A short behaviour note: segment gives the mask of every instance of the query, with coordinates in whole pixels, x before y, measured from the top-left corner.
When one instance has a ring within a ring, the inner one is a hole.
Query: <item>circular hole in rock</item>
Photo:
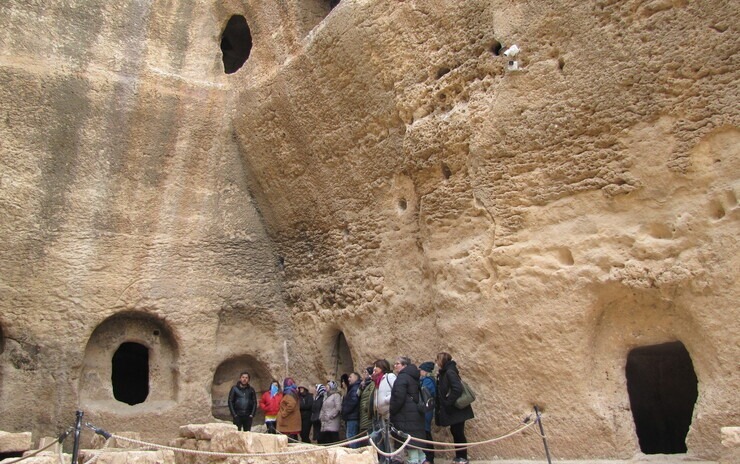
[[[229,20],[223,32],[220,46],[223,54],[224,72],[227,74],[232,74],[241,68],[249,57],[252,46],[252,39],[250,29],[244,16],[238,15],[234,15]]]
[[[502,44],[500,42],[496,41],[492,44],[492,45],[490,49],[491,53],[492,53],[496,56],[499,56],[501,52],[502,48]]]

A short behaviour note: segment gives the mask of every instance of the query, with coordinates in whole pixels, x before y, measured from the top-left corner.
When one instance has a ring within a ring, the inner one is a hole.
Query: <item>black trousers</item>
[[[301,441],[305,443],[311,443],[310,433],[311,431],[312,423],[310,419],[310,415],[306,417],[302,417],[301,426]]]
[[[233,420],[233,423],[237,426],[238,430],[242,431],[251,431],[252,424],[253,418],[249,416],[241,416],[237,415]]]
[[[427,461],[431,463],[435,462],[434,461],[435,453],[432,451],[424,451],[425,456]],[[431,431],[425,431],[426,436],[426,440],[430,441],[434,440],[432,436]],[[423,446],[421,447],[427,448],[434,449],[434,445],[430,444],[423,444]]]
[[[460,444],[467,443],[464,430],[465,425],[465,421],[458,423],[450,426],[450,431],[453,437],[454,444]],[[455,452],[457,458],[463,458],[467,459],[467,449],[460,449]]]
[[[321,424],[320,420],[315,420],[317,421],[312,421],[313,433],[313,440],[318,443],[320,439],[320,432]]]
[[[338,431],[334,432],[335,431],[322,431],[319,438],[319,444],[332,444],[340,441],[340,436]]]
[[[277,427],[277,421],[275,420],[267,420],[266,419],[265,424],[267,428],[267,433],[270,434],[277,434],[276,425]]]

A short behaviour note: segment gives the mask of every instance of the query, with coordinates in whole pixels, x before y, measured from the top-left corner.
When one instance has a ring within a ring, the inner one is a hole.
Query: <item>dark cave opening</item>
[[[126,342],[121,344],[112,357],[112,370],[111,379],[115,400],[132,405],[143,403],[149,394],[149,351],[147,347],[138,343]]]
[[[637,435],[641,451],[646,454],[674,454],[687,452],[686,439],[692,419],[694,406],[698,395],[697,379],[689,353],[681,342],[671,342],[662,344],[635,348],[628,354],[626,368],[627,387]]]
[[[238,15],[234,15],[229,20],[223,32],[220,46],[223,54],[224,70],[226,74],[232,74],[241,68],[249,57],[252,46],[252,38],[250,29],[244,16]]]

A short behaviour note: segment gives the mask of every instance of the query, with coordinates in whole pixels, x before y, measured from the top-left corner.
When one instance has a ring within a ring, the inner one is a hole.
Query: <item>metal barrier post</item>
[[[74,433],[74,443],[73,448],[72,459],[71,464],[77,464],[79,451],[80,447],[80,438],[82,422],[82,418],[84,414],[82,410],[76,410],[76,419]]]
[[[537,421],[543,441],[545,451],[548,464],[552,464],[551,458],[545,433],[541,418],[541,415],[537,405],[535,405],[534,408],[537,417]]]

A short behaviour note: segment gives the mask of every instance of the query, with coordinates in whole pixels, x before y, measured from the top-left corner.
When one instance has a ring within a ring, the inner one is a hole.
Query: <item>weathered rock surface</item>
[[[11,433],[3,431],[0,431],[0,453],[6,453],[27,451],[32,448],[32,436],[31,432]]]
[[[328,0],[269,2],[250,0],[163,2],[80,0],[46,2],[7,0],[0,3],[0,351],[0,429],[51,436],[72,424],[76,408],[85,410],[85,420],[109,430],[130,430],[162,443],[175,439],[182,424],[230,420],[224,399],[241,370],[249,370],[258,391],[287,373],[308,385],[401,353],[423,362],[442,350],[451,352],[480,396],[466,434],[474,442],[507,432],[539,404],[555,454],[561,458],[630,458],[640,449],[624,370],[633,348],[680,341],[689,354],[699,387],[686,442],[689,457],[718,460],[724,451],[719,428],[740,423],[735,404],[740,381],[738,331],[740,138],[738,2],[668,0],[507,2],[496,0],[342,0],[333,10]],[[239,71],[224,73],[223,30],[233,14],[245,17],[251,34],[251,53]],[[527,434],[470,451],[473,458],[540,458],[540,437]],[[117,353],[148,360],[145,387],[112,367]],[[521,52],[509,58],[502,53],[516,43]],[[450,440],[446,430],[434,430],[437,439]]]

